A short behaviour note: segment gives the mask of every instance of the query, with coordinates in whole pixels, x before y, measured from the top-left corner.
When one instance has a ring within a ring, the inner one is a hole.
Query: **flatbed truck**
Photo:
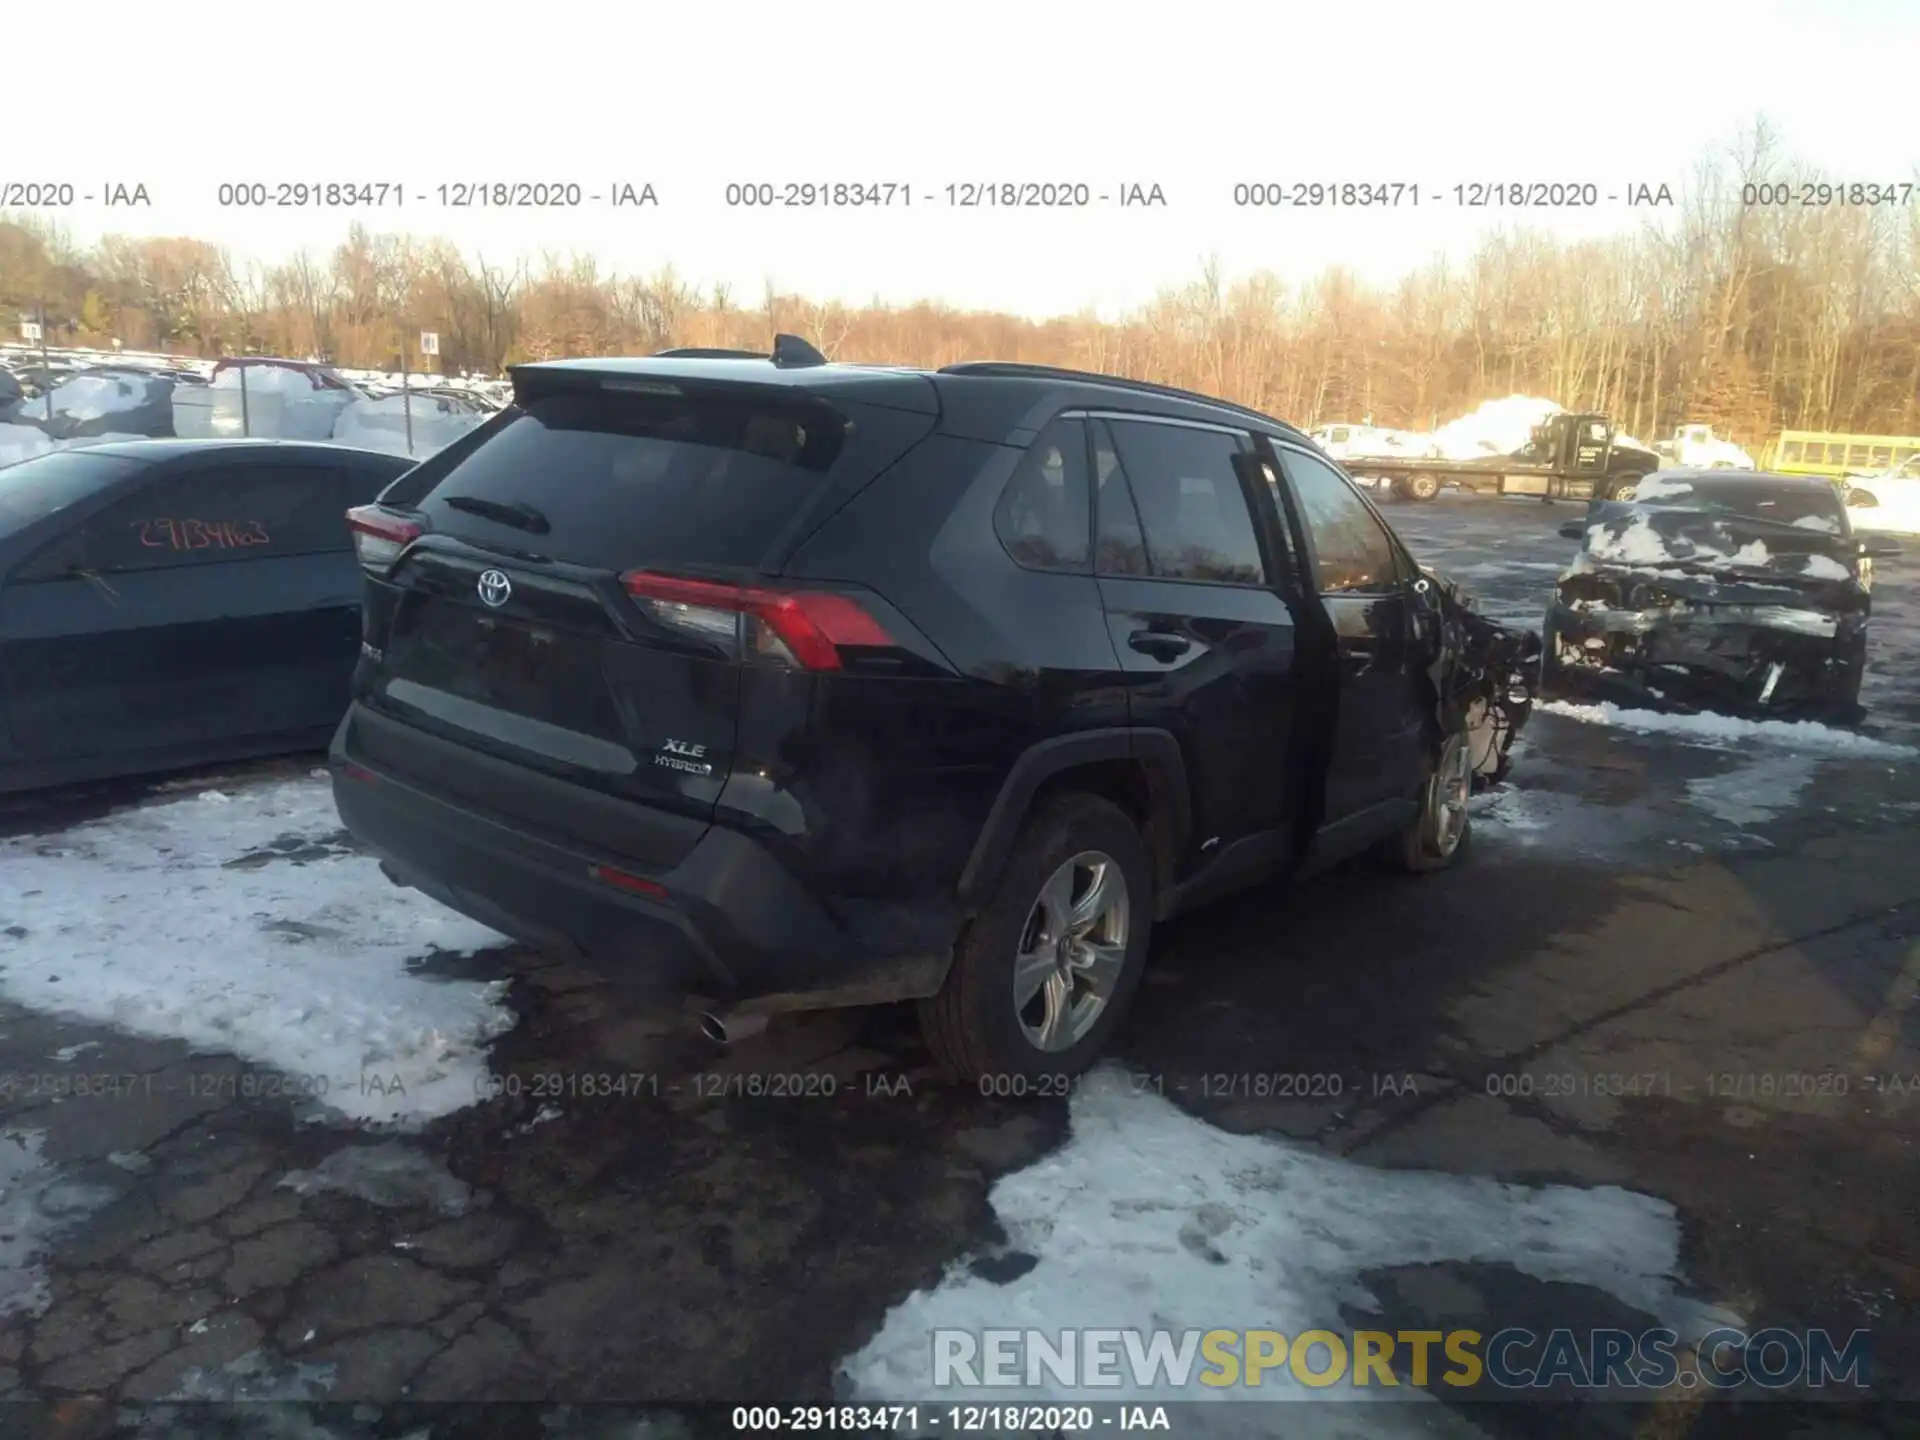
[[[1449,482],[1480,494],[1538,497],[1544,501],[1590,499],[1597,491],[1659,469],[1662,461],[1652,452],[1616,445],[1616,428],[1605,414],[1563,412],[1554,414],[1536,428],[1529,444],[1513,454],[1461,460],[1426,457],[1351,457],[1338,462],[1351,476],[1401,500],[1431,501]]]

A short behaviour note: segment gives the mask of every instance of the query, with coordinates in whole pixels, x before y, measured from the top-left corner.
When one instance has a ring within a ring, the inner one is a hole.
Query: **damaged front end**
[[[1869,598],[1861,587],[1838,581],[1796,585],[1769,579],[1711,572],[1696,574],[1577,566],[1561,578],[1547,620],[1545,674],[1553,691],[1616,691],[1681,708],[1701,708],[1737,715],[1845,717],[1855,710],[1864,657]]]
[[[1535,703],[1540,672],[1541,636],[1532,630],[1503,625],[1477,612],[1470,594],[1429,570],[1425,575],[1438,623],[1438,643],[1428,671],[1436,692],[1437,718],[1443,735],[1465,728],[1472,750],[1476,791],[1504,779],[1511,767],[1511,750]]]

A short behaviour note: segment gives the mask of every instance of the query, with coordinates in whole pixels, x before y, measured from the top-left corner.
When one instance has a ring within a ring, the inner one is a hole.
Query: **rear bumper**
[[[336,802],[346,828],[385,864],[390,876],[515,939],[578,959],[627,991],[658,998],[686,998],[751,1013],[879,1003],[931,994],[942,984],[952,950],[923,935],[876,937],[802,882],[767,845],[740,831],[709,824],[670,868],[638,869],[632,859],[615,856],[435,792],[413,775],[367,755],[365,731],[405,731],[407,749],[443,761],[501,764],[354,705],[334,737],[329,759]],[[516,789],[536,785],[551,791],[549,811],[564,812],[571,787],[513,766]],[[662,828],[683,829],[689,822],[662,814]]]

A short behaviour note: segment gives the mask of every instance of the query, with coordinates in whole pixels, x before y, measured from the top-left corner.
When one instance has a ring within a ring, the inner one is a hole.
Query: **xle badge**
[[[656,765],[694,775],[706,776],[712,774],[713,766],[705,761],[707,747],[669,738],[665,742],[653,761]]]

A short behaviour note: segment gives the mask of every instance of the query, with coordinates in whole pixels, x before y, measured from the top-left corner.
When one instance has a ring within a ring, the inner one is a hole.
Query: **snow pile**
[[[0,841],[0,997],[35,1009],[70,1014],[240,1057],[291,1076],[295,1090],[355,1119],[415,1124],[472,1104],[481,1092],[487,1042],[512,1025],[498,985],[423,978],[408,974],[406,961],[440,951],[466,952],[505,943],[501,937],[415,893],[388,885],[372,859],[346,852],[328,782],[319,777],[227,794],[218,791],[123,811],[61,835]]]
[[[1794,527],[1832,534],[1838,534],[1840,529],[1839,520],[1829,515],[1809,514],[1801,517],[1792,522]]]
[[[1122,1353],[1119,1385],[1066,1388],[1040,1367],[1032,1385],[937,1387],[930,1334],[937,1329],[1038,1331],[1057,1346],[1063,1330],[1093,1328],[1175,1332],[1228,1328],[1345,1331],[1347,1310],[1380,1308],[1361,1276],[1371,1269],[1456,1262],[1509,1266],[1544,1283],[1591,1286],[1695,1340],[1708,1328],[1739,1319],[1686,1298],[1676,1288],[1681,1233],[1670,1202],[1618,1188],[1526,1187],[1474,1176],[1375,1169],[1302,1143],[1217,1130],[1105,1066],[1071,1099],[1071,1137],[1062,1149],[994,1184],[990,1200],[1013,1250],[1038,1262],[1004,1284],[977,1272],[969,1257],[889,1311],[875,1337],[841,1366],[857,1403],[913,1403],[938,1392],[942,1402],[1196,1402],[1181,1417],[1179,1434],[1195,1436],[1432,1435],[1432,1397],[1412,1387],[1340,1387],[1341,1402],[1381,1402],[1358,1424],[1348,1404],[1299,1406],[1279,1423],[1269,1402],[1326,1399],[1330,1391],[1301,1385],[1289,1371],[1265,1371],[1258,1389],[1196,1383],[1212,1367],[1195,1351],[1184,1387],[1160,1367],[1138,1387]]]
[[[1439,453],[1449,459],[1466,460],[1516,453],[1528,444],[1536,427],[1552,415],[1562,412],[1563,406],[1548,400],[1516,395],[1484,403],[1474,411],[1439,428],[1431,437]]]
[[[1808,555],[1802,572],[1806,577],[1827,580],[1844,581],[1851,578],[1849,569],[1828,555]]]
[[[1648,734],[1670,735],[1704,744],[1722,746],[1755,741],[1858,758],[1907,759],[1916,753],[1909,747],[1809,721],[1756,720],[1711,713],[1679,714],[1624,708],[1610,701],[1590,704],[1550,701],[1537,704],[1535,710],[1584,723],[1608,726]]]
[[[219,372],[205,391],[186,399],[186,414],[176,402],[175,428],[177,433],[223,437],[249,435],[256,437],[317,441],[331,440],[339,414],[359,398],[353,391],[321,386],[309,371],[290,366],[246,364]],[[192,428],[204,422],[208,429],[180,429],[183,423]],[[203,405],[209,412],[204,418],[196,412]]]
[[[340,412],[331,437],[339,443],[423,459],[479,426],[487,417],[465,409],[447,397],[414,395],[395,395],[357,400]],[[407,410],[411,410],[412,449],[408,449]]]

